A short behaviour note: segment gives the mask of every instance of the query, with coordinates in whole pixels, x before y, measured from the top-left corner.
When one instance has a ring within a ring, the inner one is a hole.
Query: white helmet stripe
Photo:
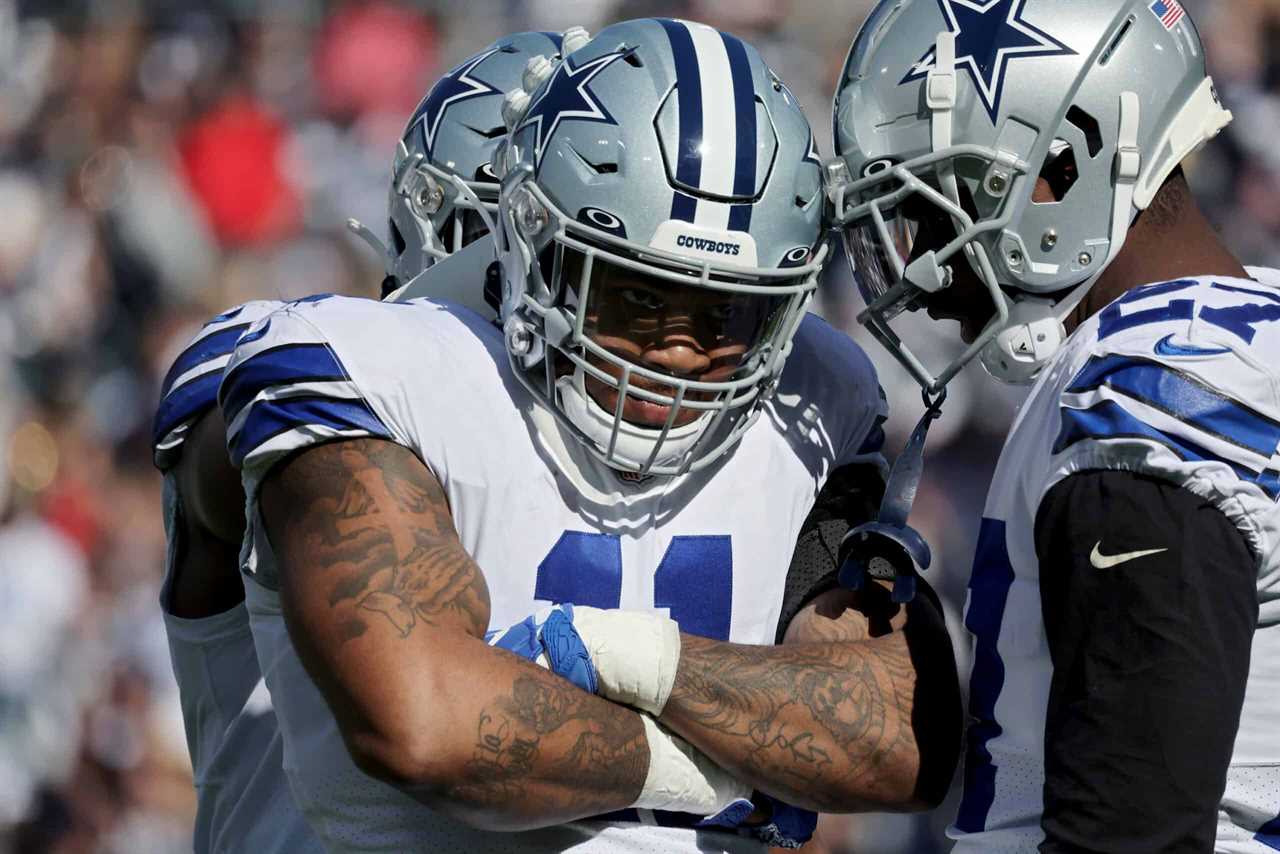
[[[737,131],[737,119],[734,100],[730,95],[733,91],[733,80],[726,48],[720,32],[706,25],[690,22],[681,22],[688,30],[692,39],[700,76],[703,135],[700,151],[701,171],[698,189],[707,194],[728,197],[733,195],[737,150],[707,150],[711,140],[728,140],[736,149]],[[702,220],[701,210],[697,224],[710,225]]]

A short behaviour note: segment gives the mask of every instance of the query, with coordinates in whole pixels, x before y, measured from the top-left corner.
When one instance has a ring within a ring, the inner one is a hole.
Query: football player
[[[612,25],[559,64],[534,62],[505,105],[513,132],[500,162],[501,327],[445,301],[375,302],[337,298],[286,305],[241,337],[218,395],[248,499],[246,599],[259,658],[280,718],[293,792],[330,848],[413,851],[762,851],[762,840],[800,842],[786,807],[751,795],[756,789],[807,809],[921,808],[943,796],[958,752],[958,697],[952,653],[936,602],[927,592],[900,609],[874,584],[857,593],[836,588],[834,546],[880,482],[883,403],[869,360],[849,339],[804,312],[822,263],[823,182],[811,131],[794,99],[748,44],[702,24],[650,19]],[[529,644],[511,636],[544,603],[574,603],[528,631]],[[729,833],[755,806],[767,832]],[[588,641],[595,668],[560,640]]]
[[[254,301],[213,318],[180,355],[165,380],[154,428],[155,463],[165,475],[165,518],[169,547],[161,602],[182,703],[198,796],[194,851],[317,852],[322,846],[306,825],[288,792],[278,724],[252,645],[237,557],[244,530],[244,499],[238,474],[228,461],[224,425],[215,403],[220,375],[237,340],[252,323],[282,305],[279,301]],[[446,254],[480,236],[474,224],[483,203],[496,207],[497,186],[488,165],[498,140],[494,129],[504,130],[501,109],[503,92],[518,85],[528,59],[561,50],[560,33],[525,33],[504,38],[452,70],[430,90],[410,121],[395,157],[389,204],[390,251],[373,241],[386,254],[388,274],[383,290],[399,288]],[[565,33],[571,45],[585,35]]]
[[[855,276],[868,304],[862,320],[933,396],[972,358],[1001,380],[1036,380],[1003,448],[986,504],[965,614],[974,642],[963,800],[951,831],[960,852],[1274,851],[1280,800],[1280,598],[1277,359],[1280,348],[1280,273],[1245,268],[1229,252],[1190,194],[1181,163],[1232,118],[1218,101],[1195,27],[1176,0],[1082,0],[1068,5],[1046,0],[886,0],[875,7],[851,48],[837,98],[836,147],[844,166],[833,194]],[[938,320],[958,320],[967,349],[937,373],[920,361],[892,326],[897,314],[917,307]]]

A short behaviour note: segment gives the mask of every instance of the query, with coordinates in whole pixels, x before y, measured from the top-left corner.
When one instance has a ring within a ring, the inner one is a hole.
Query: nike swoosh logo
[[[1144,550],[1114,555],[1103,555],[1100,550],[1101,542],[1099,541],[1094,547],[1090,555],[1090,563],[1097,569],[1108,569],[1135,559],[1168,551],[1167,548]]]
[[[1182,345],[1173,343],[1174,334],[1170,334],[1159,341],[1155,346],[1154,350],[1157,355],[1166,356],[1185,356],[1218,355],[1230,352],[1229,348],[1202,348],[1189,345]]]

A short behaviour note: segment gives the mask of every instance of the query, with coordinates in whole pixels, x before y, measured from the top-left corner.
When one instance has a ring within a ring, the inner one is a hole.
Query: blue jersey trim
[[[1280,442],[1280,424],[1248,406],[1213,389],[1198,379],[1168,365],[1138,357],[1114,355],[1091,358],[1069,387],[1067,393],[1087,392],[1104,385],[1163,412],[1195,428],[1239,447],[1268,458],[1274,454]]]
[[[202,414],[216,405],[218,388],[222,371],[214,369],[185,383],[163,399],[154,418],[152,431],[153,447],[157,445],[173,430]]]
[[[242,304],[212,318],[206,325],[211,325],[233,319],[243,312],[247,304]]]
[[[1054,455],[1083,440],[1098,440],[1139,439],[1156,443],[1168,449],[1182,460],[1195,462],[1208,461],[1220,462],[1229,466],[1241,480],[1255,483],[1273,501],[1280,495],[1280,483],[1274,475],[1260,474],[1255,470],[1221,456],[1182,436],[1174,436],[1159,430],[1141,421],[1112,401],[1103,401],[1086,410],[1062,408],[1062,427],[1053,447]]]
[[[976,550],[975,563],[970,581],[970,603],[964,624],[975,637],[973,668],[970,681],[969,712],[974,721],[968,728],[963,793],[955,824],[963,832],[976,833],[984,830],[989,812],[995,798],[995,779],[997,770],[987,745],[1004,732],[996,719],[995,707],[1004,685],[1005,667],[997,645],[1009,594],[1015,576],[1008,553],[1006,541],[1006,522],[983,518]]]
[[[231,353],[241,335],[251,324],[245,323],[228,327],[198,339],[186,348],[175,360],[167,374],[162,385],[161,397],[168,395],[177,379],[193,370],[201,364]]]
[[[243,408],[265,390],[277,386],[310,382],[341,381],[349,378],[339,361],[326,344],[294,343],[273,347],[259,352],[237,365],[226,374],[219,393],[219,397],[227,423],[231,424]]]
[[[364,400],[347,400],[319,397],[298,397],[254,402],[241,429],[232,437],[230,450],[233,464],[240,467],[248,453],[275,437],[292,430],[320,426],[340,431],[360,430],[376,438],[391,439],[391,433]]]
[[[1275,850],[1280,851],[1280,815],[1260,827],[1255,836],[1254,840],[1266,846]]]

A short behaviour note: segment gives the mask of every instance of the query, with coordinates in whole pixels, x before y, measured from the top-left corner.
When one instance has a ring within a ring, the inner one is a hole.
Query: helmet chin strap
[[[875,579],[893,581],[892,600],[898,603],[910,602],[915,596],[917,575],[931,564],[931,550],[921,535],[907,523],[918,490],[923,468],[923,453],[930,426],[939,416],[947,394],[944,390],[932,398],[927,390],[922,393],[926,409],[891,469],[876,520],[859,525],[845,534],[839,553],[845,557],[839,573],[839,583],[850,589],[860,589],[868,575]]]
[[[1028,296],[1013,303],[1007,325],[981,352],[983,366],[998,380],[1013,383],[1031,382],[1061,347],[1066,338],[1064,322],[1122,250],[1129,229],[1137,212],[1134,206],[1135,194],[1142,167],[1142,155],[1137,143],[1141,114],[1140,100],[1136,93],[1129,91],[1121,94],[1119,132],[1113,170],[1114,192],[1107,254],[1094,272],[1058,302]]]

